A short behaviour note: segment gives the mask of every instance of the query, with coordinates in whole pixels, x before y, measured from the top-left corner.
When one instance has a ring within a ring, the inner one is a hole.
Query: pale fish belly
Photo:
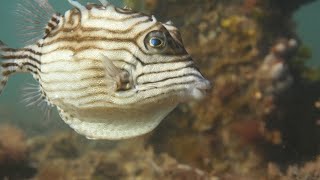
[[[59,112],[64,121],[72,127],[76,131],[81,134],[84,134],[87,138],[92,139],[102,139],[107,137],[112,140],[123,139],[129,138],[145,134],[153,130],[163,119],[166,115],[176,107],[177,103],[170,103],[164,101],[156,104],[147,104],[142,107],[138,106],[134,108],[111,108],[102,107],[82,108],[76,108],[68,111],[75,115],[75,116],[65,113],[63,110],[59,109]],[[77,118],[75,117],[81,117],[81,120]]]

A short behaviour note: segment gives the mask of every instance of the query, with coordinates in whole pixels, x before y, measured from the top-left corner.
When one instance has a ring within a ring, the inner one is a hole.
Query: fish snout
[[[204,78],[200,79],[194,84],[194,85],[191,90],[191,96],[196,100],[202,100],[206,95],[208,91],[209,90],[213,87],[212,86],[211,82]]]

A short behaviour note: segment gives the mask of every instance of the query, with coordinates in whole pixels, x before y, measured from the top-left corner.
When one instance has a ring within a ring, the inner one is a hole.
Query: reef
[[[181,105],[165,119],[155,131],[143,137],[118,142],[100,141],[90,141],[71,132],[65,133],[56,132],[48,136],[41,136],[29,138],[27,147],[20,131],[14,130],[7,131],[0,129],[0,134],[7,134],[7,137],[0,137],[0,167],[16,167],[12,164],[33,164],[36,171],[33,175],[34,179],[188,179],[229,179],[288,179],[311,180],[320,179],[320,97],[320,69],[306,65],[311,55],[310,51],[299,38],[295,31],[295,24],[292,18],[294,12],[301,6],[313,0],[278,1],[274,0],[246,0],[240,1],[202,0],[138,0],[136,1],[126,1],[130,7],[160,16],[160,20],[171,20],[180,28],[185,45],[204,75],[214,84],[204,101]],[[16,137],[13,146],[5,143],[8,138]],[[1,171],[1,177],[10,177]]]
[[[133,141],[132,140],[108,144],[104,141],[92,142],[76,134],[64,133],[52,137],[49,141],[45,140],[41,137],[33,138],[31,142],[30,146],[37,149],[32,156],[33,161],[37,162],[38,172],[34,179],[44,179],[48,180],[53,179],[95,179],[99,180],[112,179],[196,179],[204,179],[210,176],[206,172],[188,165],[177,162],[177,160],[165,153],[156,154],[152,147],[145,144],[145,138],[138,138]]]

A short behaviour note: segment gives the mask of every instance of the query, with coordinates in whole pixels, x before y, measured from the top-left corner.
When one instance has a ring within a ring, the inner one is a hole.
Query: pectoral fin
[[[115,66],[111,60],[107,57],[101,54],[102,55],[100,55],[104,63],[106,75],[106,77],[108,81],[108,88],[110,88],[110,90],[115,91],[126,90],[131,88],[131,85],[130,76],[128,72],[124,70],[122,70]]]

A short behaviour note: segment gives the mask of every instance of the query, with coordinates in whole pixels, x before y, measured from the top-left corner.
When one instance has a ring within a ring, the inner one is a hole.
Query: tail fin
[[[4,63],[3,58],[5,55],[5,50],[7,47],[1,40],[0,43],[0,96],[8,80],[9,76],[12,72],[10,70],[6,65],[6,63]]]
[[[28,46],[24,48],[18,49],[10,48],[5,45],[1,40],[0,42],[0,95],[3,90],[7,82],[10,75],[16,72],[29,72],[36,76],[37,78],[38,73],[40,70],[40,63],[41,65],[40,59],[41,53],[35,50],[38,50],[36,45]]]

